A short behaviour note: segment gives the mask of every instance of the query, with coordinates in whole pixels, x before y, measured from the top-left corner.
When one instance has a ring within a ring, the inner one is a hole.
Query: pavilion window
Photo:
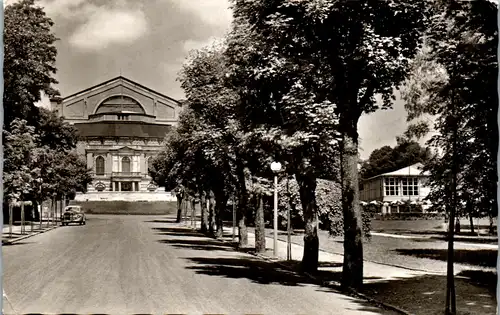
[[[414,177],[411,177],[407,178],[402,178],[402,187],[403,195],[406,196],[418,196],[419,194],[419,187],[418,178]]]
[[[95,169],[96,175],[105,175],[105,161],[103,157],[102,156],[98,156],[96,159],[95,165],[96,165]]]
[[[398,183],[399,185],[397,178],[396,178],[391,177],[383,179],[385,180],[385,195],[388,196],[398,196],[399,194],[399,188]]]

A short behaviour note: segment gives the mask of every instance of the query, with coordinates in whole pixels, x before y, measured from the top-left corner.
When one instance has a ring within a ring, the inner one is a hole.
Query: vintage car
[[[64,210],[64,212],[61,217],[61,223],[64,227],[64,225],[68,225],[71,223],[75,223],[81,225],[85,225],[86,223],[86,219],[85,215],[80,206],[67,206]]]

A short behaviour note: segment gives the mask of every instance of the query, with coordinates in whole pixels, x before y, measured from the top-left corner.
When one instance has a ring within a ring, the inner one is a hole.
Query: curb
[[[55,229],[59,227],[57,226],[55,226],[36,232],[26,235],[10,240],[6,240],[2,239],[2,245],[8,245],[13,244],[25,239],[41,234]]]
[[[320,279],[306,272],[302,274],[304,275],[322,286],[334,289],[339,292],[339,293],[357,297],[365,300],[380,307],[390,310],[394,311],[403,315],[414,315],[400,308],[393,305],[376,300],[362,293],[355,291],[346,292],[339,290],[340,286],[340,283],[333,281],[327,282]],[[267,256],[257,253],[248,252],[248,253],[263,260],[274,263],[293,273],[297,274],[297,271],[290,267],[282,263],[280,259],[273,259]],[[232,242],[221,239],[213,238],[222,243],[230,244],[237,252],[239,248],[233,245]],[[184,225],[187,228],[193,230],[198,231],[196,227]],[[207,236],[200,232],[199,232],[201,236],[202,235]]]

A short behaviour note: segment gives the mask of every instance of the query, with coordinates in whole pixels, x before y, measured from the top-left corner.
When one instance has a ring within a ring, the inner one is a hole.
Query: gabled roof
[[[421,163],[417,163],[412,165],[402,168],[398,170],[382,174],[369,178],[364,181],[369,180],[379,177],[404,176],[428,176],[431,174],[427,171],[422,173],[422,169],[423,165]]]
[[[181,102],[170,97],[164,94],[158,92],[149,88],[129,79],[122,76],[118,76],[116,77],[111,79],[90,87],[65,97],[59,100],[65,101],[63,100],[65,100],[95,89],[100,88],[98,87],[104,86],[117,81],[123,81],[136,86],[140,88],[148,91],[151,93],[157,94],[157,95],[175,102],[181,105]]]

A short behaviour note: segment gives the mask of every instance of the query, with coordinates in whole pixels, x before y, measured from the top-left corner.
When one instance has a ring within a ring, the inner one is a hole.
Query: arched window
[[[122,172],[125,173],[130,173],[130,166],[131,162],[129,157],[123,157],[122,160]]]
[[[96,175],[104,175],[105,173],[105,161],[103,157],[102,156],[98,156],[96,159],[95,164],[95,169]]]

